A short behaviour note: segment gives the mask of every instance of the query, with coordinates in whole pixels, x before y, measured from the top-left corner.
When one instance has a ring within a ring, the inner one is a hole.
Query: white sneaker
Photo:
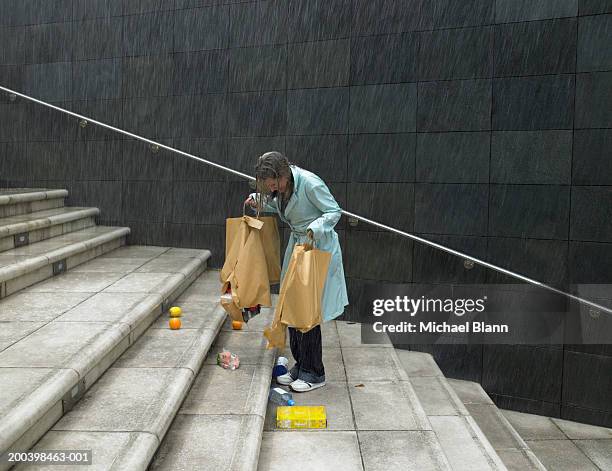
[[[305,392],[313,390],[325,386],[325,381],[317,383],[311,383],[298,379],[290,383],[290,387],[293,391],[298,392]]]
[[[276,380],[278,384],[287,386],[294,382],[296,379],[292,377],[289,371],[288,372],[282,375],[276,376]]]

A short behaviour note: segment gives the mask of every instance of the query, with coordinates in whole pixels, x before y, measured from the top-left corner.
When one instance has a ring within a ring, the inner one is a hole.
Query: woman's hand
[[[255,208],[257,205],[257,203],[254,198],[253,199],[251,195],[249,195],[247,199],[244,202],[245,205],[249,205],[250,207]]]
[[[307,237],[312,241],[314,241],[314,235],[312,230],[310,229],[308,229],[307,232]]]

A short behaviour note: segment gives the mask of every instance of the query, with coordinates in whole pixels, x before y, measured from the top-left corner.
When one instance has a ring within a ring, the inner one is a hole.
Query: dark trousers
[[[290,336],[290,348],[296,363],[291,372],[292,377],[300,379],[307,382],[314,383],[325,381],[325,372],[322,357],[322,346],[321,331],[320,324],[303,334],[297,329],[290,327],[288,328]]]

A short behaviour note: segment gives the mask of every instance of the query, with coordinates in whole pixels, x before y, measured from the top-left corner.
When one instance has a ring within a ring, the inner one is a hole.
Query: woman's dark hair
[[[271,151],[260,156],[256,165],[255,170],[257,180],[264,180],[267,178],[279,178],[280,176],[291,177],[290,163],[286,157],[282,153],[275,151]]]
[[[257,191],[266,195],[267,191],[263,182],[268,178],[278,179],[283,176],[291,179],[292,173],[290,168],[291,164],[288,160],[282,153],[275,151],[271,151],[260,156],[255,167],[255,172],[257,188]]]

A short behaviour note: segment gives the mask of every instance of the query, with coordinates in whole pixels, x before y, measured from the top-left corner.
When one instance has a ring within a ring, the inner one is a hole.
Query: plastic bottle
[[[269,400],[274,403],[281,406],[292,406],[296,403],[292,398],[292,394],[282,389],[277,387],[270,390],[269,396]]]

